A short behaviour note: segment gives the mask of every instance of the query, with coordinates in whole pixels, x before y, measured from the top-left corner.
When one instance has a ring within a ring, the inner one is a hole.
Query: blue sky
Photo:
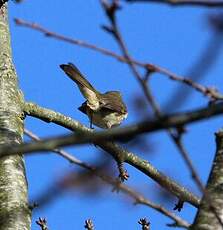
[[[133,105],[134,98],[144,95],[128,67],[111,58],[90,50],[45,37],[38,32],[16,26],[13,21],[14,17],[37,23],[53,31],[71,37],[83,40],[119,53],[119,49],[113,38],[101,29],[101,25],[107,24],[107,20],[97,0],[67,0],[63,2],[58,0],[26,0],[21,4],[10,3],[9,9],[14,61],[19,78],[20,86],[24,93],[25,99],[70,116],[88,126],[88,119],[76,109],[84,100],[76,87],[64,74],[58,66],[63,63],[74,62],[98,90],[102,91],[113,90],[120,90],[129,109],[129,116],[123,125],[138,121],[141,116]],[[135,4],[129,5],[123,3],[123,8],[118,14],[118,20],[121,31],[131,54],[139,60],[156,64],[166,68],[179,75],[184,75],[195,62],[207,45],[213,34],[207,24],[207,14],[216,12],[214,9],[183,7],[171,7],[166,5],[146,4]],[[36,209],[33,214],[34,221],[39,217],[47,217],[50,229],[83,229],[85,219],[92,218],[97,229],[132,229],[141,229],[137,222],[139,218],[146,217],[150,220],[152,229],[170,229],[164,224],[172,222],[147,206],[132,206],[132,200],[124,195],[111,192],[111,187],[104,187],[100,193],[97,189],[93,194],[89,195],[75,188],[59,197],[43,209]],[[198,193],[187,169],[177,150],[165,132],[160,132],[147,135],[146,142],[153,147],[149,150],[144,152],[138,147],[127,147],[149,161],[162,171],[193,191]],[[60,157],[50,153],[45,154],[41,153],[26,157],[26,164],[30,199],[33,199],[44,192],[49,186],[55,183],[66,173],[72,170],[76,172],[80,169],[70,164]],[[185,145],[203,181],[207,179],[215,149],[214,134],[221,127],[222,117],[188,126],[188,132],[184,138]],[[157,195],[157,185],[148,178],[130,166],[126,166],[131,177],[126,183],[133,186],[147,197],[171,210],[174,202],[168,203]],[[170,99],[173,92],[181,84],[170,81],[164,75],[156,74],[152,78],[151,86],[155,96],[162,107]],[[36,119],[28,117],[26,121],[26,127],[41,137],[52,136],[69,133],[66,129],[50,124],[44,123]],[[215,86],[223,92],[221,79],[222,53],[216,60],[214,66],[206,71],[201,83],[208,86]],[[80,159],[93,164],[101,159],[107,153],[101,153],[93,146],[87,146],[68,148],[70,152]],[[207,105],[207,100],[197,92],[192,92],[190,97],[175,111],[181,111]],[[179,215],[191,222],[196,210],[187,203]],[[34,223],[32,229],[40,229]],[[114,165],[114,175],[118,175]]]

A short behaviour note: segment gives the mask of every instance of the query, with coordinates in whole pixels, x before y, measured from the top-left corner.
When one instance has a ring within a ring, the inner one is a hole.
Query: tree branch
[[[87,219],[85,222],[84,228],[88,230],[94,230],[95,229],[94,226],[93,221],[91,219]]]
[[[163,116],[157,119],[149,120],[131,125],[124,127],[114,128],[109,130],[97,131],[93,131],[80,123],[72,119],[61,114],[48,109],[44,108],[32,103],[25,103],[24,111],[27,115],[35,117],[42,120],[46,122],[53,122],[66,128],[74,130],[80,133],[72,141],[73,144],[82,144],[102,140],[106,140],[117,139],[128,136],[133,137],[139,134],[147,133],[161,130],[173,127],[183,126],[198,121],[214,117],[223,113],[223,102],[215,104],[208,105],[209,106],[187,112],[173,114],[167,116]],[[80,134],[84,132],[84,136]]]
[[[214,162],[213,161],[211,172],[207,183],[206,190],[206,194],[203,195],[202,201],[193,225],[191,229],[193,230],[198,229],[203,229],[214,230],[223,228],[223,182],[222,184],[223,178],[223,166],[222,168],[223,162],[223,130],[220,130],[216,135],[216,152]]]
[[[49,37],[75,45],[76,45],[96,51],[105,55],[110,56],[120,61],[128,64],[130,62],[128,58],[121,55],[119,55],[109,50],[89,43],[82,40],[71,38],[65,36],[54,32],[47,29],[41,26],[36,23],[31,23],[21,19],[15,18],[15,22],[17,25],[26,27],[40,32]],[[218,100],[223,99],[223,97],[217,90],[210,87],[206,87],[194,82],[190,79],[188,79],[182,76],[179,76],[168,70],[162,67],[155,65],[151,63],[144,63],[137,60],[131,59],[131,63],[144,68],[148,71],[151,72],[156,72],[162,74],[166,76],[171,80],[179,82],[185,84],[190,87],[201,93],[212,100]]]
[[[71,163],[79,166],[91,172],[91,173],[99,178],[108,184],[112,185],[115,189],[124,193],[134,199],[136,205],[137,204],[142,204],[151,208],[168,217],[174,221],[175,226],[181,227],[183,228],[187,228],[191,225],[173,213],[169,211],[162,206],[154,203],[132,188],[116,180],[115,180],[111,177],[102,173],[98,172],[96,168],[78,159],[72,155],[65,151],[61,149],[53,149],[52,151],[63,157],[63,158],[67,160]],[[27,130],[25,130],[25,134],[35,141],[40,141],[40,138],[31,132]]]
[[[127,163],[131,165],[150,177],[170,192],[182,200],[188,202],[197,207],[198,207],[199,203],[199,199],[190,192],[183,187],[179,185],[168,177],[164,175],[156,169],[148,162],[140,158],[133,153],[128,151],[113,143],[104,141],[96,141],[95,144],[99,146],[111,155],[116,159],[120,157]],[[73,121],[72,119],[61,114],[48,109],[43,108],[31,103],[27,103],[24,108],[26,114],[40,119],[46,122],[52,122],[56,124],[60,125],[72,131],[78,132],[77,133],[76,137],[75,134],[71,136],[65,137],[66,145],[70,141],[70,145],[74,140],[74,135],[77,141],[82,135],[82,138],[88,138],[84,140],[92,141],[98,138],[103,138],[100,133],[105,131],[98,132],[94,132],[76,121]],[[31,150],[33,144],[34,144],[35,150],[38,151],[36,143],[31,143],[30,144],[12,147],[6,147],[8,154],[12,154],[18,148],[24,150],[24,146],[28,152]],[[45,148],[41,150],[51,150],[64,144],[60,138],[59,143],[61,144],[57,145],[53,139],[49,146],[44,140],[41,147]],[[108,132],[116,132],[114,128]],[[98,133],[97,136],[94,137],[95,133]],[[111,136],[108,137],[111,138]]]
[[[215,7],[222,7],[223,5],[223,1],[221,0],[125,0],[126,2],[133,3],[159,3],[166,4],[174,6],[180,6],[185,5],[198,6]]]
[[[117,23],[116,16],[116,12],[120,9],[119,5],[119,1],[113,0],[111,3],[106,0],[101,0],[101,4],[107,16],[110,21],[110,26],[106,26],[102,27],[109,33],[112,34],[114,38],[119,46],[124,56],[128,60],[128,64],[134,75],[136,79],[139,83],[145,95],[147,100],[150,104],[155,114],[158,119],[162,118],[162,113],[152,94],[147,84],[148,78],[151,72],[147,71],[147,76],[143,79],[143,77],[137,70],[128,51],[127,47],[121,34]],[[222,227],[223,227],[223,224],[211,201],[207,192],[205,192],[205,189],[186,151],[183,145],[181,140],[182,136],[182,131],[177,130],[175,135],[172,129],[168,128],[168,133],[179,150],[183,158],[192,174],[195,181],[198,187],[202,193],[206,195],[206,200],[212,212]],[[194,86],[192,81],[187,79],[183,82],[193,86],[193,88],[204,93],[204,95],[208,93],[209,89],[206,93],[207,89],[199,86],[198,88],[195,84]],[[180,203],[183,204],[183,201],[179,199]],[[182,125],[177,127],[184,127]],[[214,90],[211,94],[213,95]]]
[[[36,222],[36,224],[40,226],[41,230],[49,230],[47,224],[47,222],[45,218],[40,218],[39,216],[39,218]]]

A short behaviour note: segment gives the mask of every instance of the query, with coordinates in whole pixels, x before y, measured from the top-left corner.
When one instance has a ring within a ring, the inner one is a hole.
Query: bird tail
[[[66,74],[67,76],[77,84],[80,90],[83,95],[87,100],[91,100],[91,98],[97,98],[97,96],[99,93],[87,80],[78,69],[74,64],[70,63],[66,64],[61,64],[60,67]]]

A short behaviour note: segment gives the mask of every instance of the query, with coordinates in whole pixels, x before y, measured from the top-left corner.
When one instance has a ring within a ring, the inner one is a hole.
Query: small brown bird
[[[81,73],[75,65],[71,63],[67,64],[61,64],[60,66],[63,71],[76,83],[79,89],[86,100],[78,109],[89,117],[90,121],[90,126],[92,129],[92,123],[97,126],[101,128],[108,129],[120,125],[122,121],[126,118],[128,114],[126,106],[122,99],[120,91],[110,91],[103,93],[98,92],[86,79]]]

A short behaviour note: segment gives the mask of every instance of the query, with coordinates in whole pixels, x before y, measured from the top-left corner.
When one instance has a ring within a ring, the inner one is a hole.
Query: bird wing
[[[109,91],[101,95],[100,103],[101,108],[106,108],[110,110],[124,114],[127,113],[127,109],[122,99],[120,92],[116,91]]]

